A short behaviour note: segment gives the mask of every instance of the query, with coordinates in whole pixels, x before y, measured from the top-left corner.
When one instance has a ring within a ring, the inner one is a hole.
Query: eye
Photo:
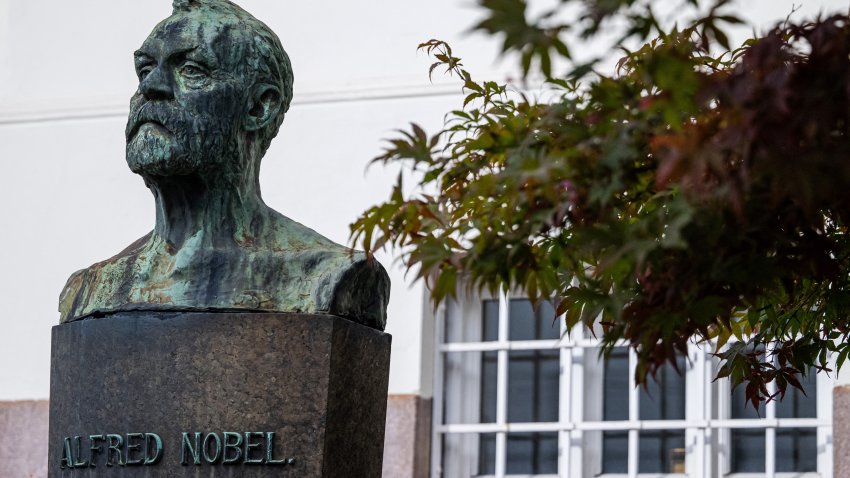
[[[191,61],[187,61],[181,65],[179,71],[182,76],[188,79],[193,80],[197,80],[205,78],[208,76],[208,72],[206,68],[199,64]]]

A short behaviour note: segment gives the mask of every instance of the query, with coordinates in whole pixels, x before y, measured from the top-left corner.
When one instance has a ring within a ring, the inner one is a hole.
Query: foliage
[[[724,27],[741,21],[724,11],[727,1],[716,1],[706,10],[694,0],[684,2],[683,10],[695,14],[685,27],[663,27],[646,0],[583,0],[583,18],[573,27],[553,22],[568,0],[535,21],[527,21],[525,0],[480,0],[487,17],[477,28],[504,36],[504,51],[517,51],[524,73],[545,77],[550,98],[541,102],[494,82],[475,80],[446,43],[434,39],[419,46],[437,58],[432,70],[444,68],[463,81],[464,107],[447,114],[445,129],[432,136],[415,125],[392,141],[378,162],[401,163],[422,176],[413,193],[405,193],[400,176],[389,200],[366,211],[352,226],[353,239],[368,251],[390,246],[401,248],[406,263],[428,281],[436,302],[455,293],[461,276],[473,288],[521,287],[535,300],[554,299],[568,326],[601,320],[606,351],[624,340],[637,350],[639,382],[685,353],[689,342],[716,340],[722,365],[717,375],[746,385],[747,398],[755,405],[800,384],[797,377],[811,367],[827,371],[830,353],[842,364],[850,351],[850,242],[846,236],[850,216],[850,17],[839,15],[808,22],[787,22],[731,51]],[[599,73],[594,64],[570,62],[567,32],[590,39],[617,18],[626,25],[623,36],[611,45],[625,52],[614,75]],[[630,52],[622,46],[637,39],[643,46]],[[566,73],[554,74],[555,64],[568,66]]]

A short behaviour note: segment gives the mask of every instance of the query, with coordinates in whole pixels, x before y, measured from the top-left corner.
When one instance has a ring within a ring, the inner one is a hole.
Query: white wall
[[[136,85],[131,56],[157,21],[170,14],[170,0],[0,0],[0,277],[0,400],[49,397],[50,328],[58,321],[57,297],[69,273],[112,255],[149,230],[153,222],[152,200],[140,179],[129,172],[124,162],[123,130],[128,100]],[[264,163],[261,185],[269,205],[341,243],[348,239],[348,224],[364,209],[387,196],[393,173],[376,166],[365,175],[366,162],[381,151],[381,140],[413,119],[435,131],[446,111],[459,106],[453,81],[436,75],[433,86],[427,79],[428,58],[415,51],[417,43],[434,37],[449,40],[470,69],[482,77],[500,77],[510,64],[497,62],[496,43],[475,35],[463,35],[479,14],[470,0],[371,0],[363,3],[344,0],[241,0],[242,6],[270,25],[281,36],[295,69],[295,103]],[[422,348],[431,326],[423,321],[421,285],[411,288],[389,256],[381,257],[393,277],[388,330],[394,336],[390,393],[430,393],[428,369],[431,352]],[[784,17],[791,8],[788,0],[747,1],[741,13],[759,18],[759,24]],[[816,12],[824,5],[847,8],[842,0],[805,1],[804,12]]]

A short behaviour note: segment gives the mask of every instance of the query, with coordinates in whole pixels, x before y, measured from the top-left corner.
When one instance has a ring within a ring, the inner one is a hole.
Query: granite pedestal
[[[385,422],[391,336],[335,316],[273,313],[172,313],[134,312],[62,324],[53,328],[48,473],[49,478],[91,477],[150,478],[181,477],[311,477],[380,478]]]

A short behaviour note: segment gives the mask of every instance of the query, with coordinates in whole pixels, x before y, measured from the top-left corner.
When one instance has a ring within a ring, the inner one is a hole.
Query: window
[[[831,380],[824,375],[808,374],[807,396],[793,389],[782,403],[771,403],[761,409],[761,417],[744,405],[742,388],[731,391],[728,381],[711,382],[718,364],[710,353],[695,347],[674,366],[666,365],[646,388],[634,385],[635,357],[628,346],[617,347],[606,361],[598,358],[599,342],[585,332],[566,335],[562,320],[553,320],[552,307],[544,303],[536,312],[525,297],[503,295],[499,297],[464,297],[446,303],[438,313],[432,469],[433,478],[511,477],[692,478],[799,478],[832,478],[831,411]]]
[[[658,374],[657,380],[638,390],[638,420],[685,420],[685,379],[670,365],[665,365]],[[660,474],[684,471],[685,430],[658,429],[642,431],[638,433],[638,472]],[[603,364],[602,376],[603,388],[601,392],[603,405],[602,421],[629,421],[629,389],[630,383],[629,350],[623,347],[615,350]],[[628,474],[628,431],[603,431],[602,436],[602,474]],[[678,367],[684,371],[685,361],[681,359]]]

